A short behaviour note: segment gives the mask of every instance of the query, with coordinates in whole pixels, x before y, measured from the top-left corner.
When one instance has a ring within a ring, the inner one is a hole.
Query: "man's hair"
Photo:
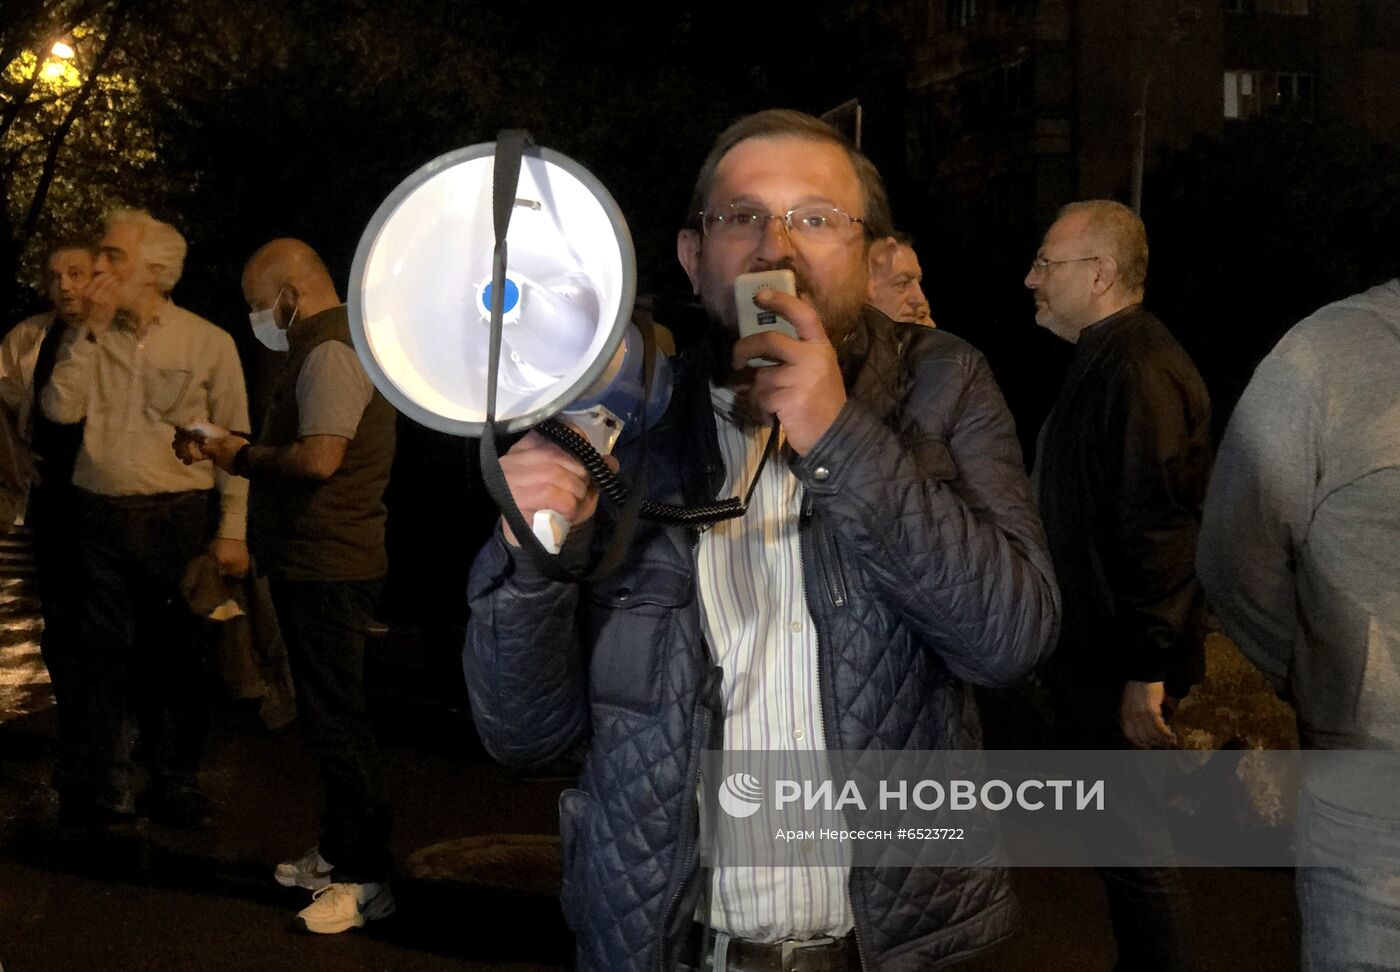
[[[68,251],[81,251],[86,253],[91,257],[95,256],[97,248],[95,244],[89,241],[66,237],[59,239],[48,246],[44,254],[44,263],[45,269],[57,254]]]
[[[1074,202],[1065,205],[1058,213],[1059,218],[1082,213],[1088,217],[1087,230],[1116,262],[1120,278],[1128,291],[1141,291],[1145,286],[1148,262],[1148,243],[1144,225],[1141,220],[1131,209],[1116,201],[1099,199]]]
[[[719,135],[698,173],[685,226],[694,226],[697,213],[704,208],[719,164],[725,155],[740,143],[751,139],[787,137],[834,144],[845,152],[852,165],[862,190],[865,212],[861,215],[867,239],[879,239],[893,233],[889,202],[883,182],[874,164],[837,129],[813,116],[789,109],[769,109],[749,115],[732,124]]]
[[[894,230],[889,234],[898,246],[906,247],[912,250],[914,247],[914,238],[909,234],[899,230]]]
[[[140,230],[139,252],[133,255],[154,269],[157,286],[162,294],[169,295],[180,278],[187,249],[186,240],[175,227],[154,218],[148,211],[132,209],[118,209],[107,214],[103,220],[104,229],[109,230],[118,225],[134,225]]]

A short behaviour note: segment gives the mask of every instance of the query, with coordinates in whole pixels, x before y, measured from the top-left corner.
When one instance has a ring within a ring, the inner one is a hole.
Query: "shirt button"
[[[813,472],[813,478],[818,481],[826,481],[829,477],[830,473],[827,467],[823,466],[818,466]]]
[[[793,621],[790,625],[791,631],[795,633],[800,633],[802,629],[802,624],[797,621]]]
[[[797,741],[801,741],[805,738],[805,734],[803,730],[798,729],[793,732],[793,738]]]

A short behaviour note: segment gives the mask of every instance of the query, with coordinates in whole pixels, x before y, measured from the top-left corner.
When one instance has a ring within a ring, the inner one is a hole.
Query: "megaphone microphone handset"
[[[775,331],[797,339],[796,328],[777,312],[757,307],[753,299],[760,290],[770,289],[796,296],[796,284],[794,272],[789,268],[740,274],[735,278],[734,289],[740,336],[746,336],[767,331]],[[746,363],[753,368],[771,366],[776,363],[766,358],[752,358]]]

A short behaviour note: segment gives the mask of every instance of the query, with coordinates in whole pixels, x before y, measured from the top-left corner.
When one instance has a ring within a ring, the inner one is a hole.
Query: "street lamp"
[[[1150,65],[1143,80],[1140,98],[1135,117],[1137,124],[1134,144],[1131,197],[1132,208],[1135,214],[1141,216],[1142,189],[1146,147],[1148,99],[1152,80],[1161,59],[1160,54],[1158,60]],[[1189,34],[1192,28],[1203,17],[1200,7],[1186,5],[1178,8],[1175,17],[1175,26],[1167,37],[1161,55],[1170,51]]]
[[[52,45],[43,67],[43,76],[50,82],[56,85],[68,86],[77,85],[79,76],[74,65],[75,51],[71,35],[55,41]]]

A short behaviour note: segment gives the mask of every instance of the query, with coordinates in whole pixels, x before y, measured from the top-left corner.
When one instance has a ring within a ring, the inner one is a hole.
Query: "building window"
[[[1313,74],[1298,72],[1278,72],[1277,77],[1277,98],[1276,107],[1280,114],[1293,118],[1308,120],[1313,118]]]
[[[1312,73],[1300,72],[1237,71],[1224,72],[1223,102],[1224,118],[1229,119],[1243,119],[1263,115],[1271,115],[1300,120],[1312,120],[1314,112],[1314,79]]]
[[[946,0],[946,21],[949,28],[956,29],[967,29],[973,27],[979,19],[979,0]]]
[[[1226,71],[1224,75],[1224,118],[1229,119],[1238,119],[1252,116],[1258,112],[1256,101],[1256,73],[1244,71]]]
[[[1028,62],[1021,61],[994,69],[990,73],[987,80],[986,95],[988,114],[995,116],[1012,114],[1029,108],[1031,104],[1033,75]]]

